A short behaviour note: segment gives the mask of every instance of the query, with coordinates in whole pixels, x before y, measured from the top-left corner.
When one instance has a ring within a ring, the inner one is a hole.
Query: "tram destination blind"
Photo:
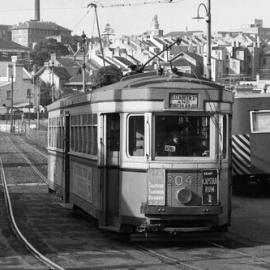
[[[169,106],[170,108],[187,109],[193,109],[198,108],[198,95],[196,94],[190,94],[174,93],[170,93],[169,98]]]

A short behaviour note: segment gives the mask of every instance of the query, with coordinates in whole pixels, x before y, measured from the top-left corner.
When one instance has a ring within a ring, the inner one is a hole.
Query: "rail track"
[[[222,265],[211,267],[211,261],[223,261],[228,256],[242,264],[246,261],[246,265],[239,269],[248,269],[253,264],[258,265],[264,269],[270,269],[270,262],[269,255],[259,256],[253,253],[255,251],[244,251],[250,249],[253,243],[254,244],[258,245],[261,244],[253,241],[247,237],[242,237],[229,232],[223,237],[221,237],[219,241],[211,241],[204,239],[199,240],[199,236],[196,242],[194,238],[189,240],[185,237],[177,243],[173,240],[167,242],[163,247],[162,245],[157,247],[156,243],[158,243],[158,238],[154,238],[154,244],[147,244],[135,244],[136,248],[142,252],[157,258],[164,262],[177,267],[174,269],[191,270],[221,269],[230,269],[222,266]],[[198,247],[203,246],[205,251],[203,255],[204,257],[208,256],[208,265],[199,258],[197,253],[195,257],[193,249],[191,252],[195,258],[190,259],[190,247],[195,248]],[[164,239],[160,240],[164,242]]]
[[[6,177],[4,164],[1,155],[0,156],[0,172],[5,199],[6,207],[10,226],[18,239],[22,242],[26,249],[39,261],[48,267],[48,269],[64,270],[64,268],[63,268],[52,261],[41,253],[28,241],[19,228],[16,221],[13,210],[12,203],[8,187],[8,180]],[[12,142],[10,138],[6,136],[2,136],[5,140],[5,141],[9,140],[9,145],[12,145],[13,150],[18,154],[22,155],[21,156],[41,179],[46,182],[46,178],[42,175],[29,159],[20,151],[17,148]]]

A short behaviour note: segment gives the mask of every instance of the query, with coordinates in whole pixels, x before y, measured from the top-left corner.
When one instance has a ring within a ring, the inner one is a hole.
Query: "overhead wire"
[[[74,26],[72,29],[72,33],[75,29],[83,20],[88,14],[90,11],[91,10],[87,10],[87,11],[80,19]]]
[[[137,3],[126,3],[118,4],[104,5],[102,4],[98,1],[93,1],[93,3],[94,3],[100,7],[105,8],[123,7],[130,7],[146,5],[159,4],[174,4],[182,1],[184,0],[158,0],[154,1],[145,1]]]

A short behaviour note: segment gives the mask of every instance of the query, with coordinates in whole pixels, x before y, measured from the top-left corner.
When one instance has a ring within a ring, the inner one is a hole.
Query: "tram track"
[[[243,239],[241,236],[237,237],[232,237],[232,233],[228,232],[222,241],[216,241],[201,240],[204,247],[210,255],[212,256],[208,258],[208,261],[216,261],[225,259],[219,254],[230,254],[234,260],[239,261],[250,261],[251,263],[258,264],[267,268],[268,270],[270,265],[270,260],[267,256],[263,257],[255,254],[252,254],[252,246],[260,244],[248,238]],[[146,254],[158,259],[164,263],[172,265],[177,269],[186,270],[200,270],[213,269],[206,266],[201,268],[200,264],[205,265],[197,258],[190,261],[194,262],[190,264],[188,259],[183,259],[183,257],[189,258],[189,244],[194,242],[193,248],[201,246],[200,239],[196,241],[192,238],[189,242],[188,238],[182,241],[165,241],[166,245],[166,250],[160,243],[154,246],[147,247],[147,244],[139,244],[135,243],[136,248],[140,251]],[[185,253],[185,256],[177,256],[174,252],[175,248],[181,250],[181,254]],[[250,248],[251,251],[249,252],[245,250]],[[157,239],[155,239],[154,243],[157,243]],[[169,256],[168,253],[174,254]],[[174,243],[171,247],[170,243]],[[185,243],[190,243],[188,244],[182,244]]]
[[[177,269],[186,270],[203,270],[205,269],[201,268],[179,261],[179,260],[161,253],[156,251],[152,249],[150,249],[140,245],[137,245],[137,249],[144,253],[160,260],[164,263],[177,267]]]
[[[31,254],[41,262],[47,266],[48,266],[48,269],[63,270],[65,269],[56,264],[48,258],[39,252],[25,237],[22,233],[18,226],[14,216],[12,204],[9,192],[6,178],[4,170],[3,162],[1,156],[0,157],[0,166],[2,183],[5,197],[6,206],[10,223],[10,225],[13,231],[17,237],[30,252]]]
[[[12,147],[16,153],[19,153],[23,159],[32,169],[40,178],[44,183],[48,184],[48,180],[46,176],[41,172],[40,171],[28,157],[23,152],[23,151],[16,146],[12,139],[8,138]],[[41,152],[33,147],[31,147],[31,149],[33,149],[38,153],[41,155]],[[29,147],[30,149],[30,147],[29,143],[28,145],[27,143],[27,147]],[[45,156],[42,152],[42,156],[44,157]],[[23,145],[22,143],[21,145]]]
[[[13,146],[23,157],[27,164],[28,164],[33,167],[34,171],[40,176],[43,181],[47,183],[48,182],[47,177],[43,176],[47,174],[47,164],[48,160],[47,155],[35,147],[26,142],[20,136],[16,136],[16,140],[12,139],[10,139]],[[28,150],[31,149],[31,151]],[[38,159],[38,164],[37,162]]]

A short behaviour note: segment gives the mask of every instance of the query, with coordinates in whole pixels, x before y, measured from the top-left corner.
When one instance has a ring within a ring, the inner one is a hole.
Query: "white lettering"
[[[158,183],[154,184],[153,185],[150,181],[149,186],[149,188],[157,188],[164,189],[164,184],[156,184]]]
[[[182,176],[179,175],[175,177],[175,185],[178,186],[182,185]]]
[[[158,194],[163,195],[164,194],[164,190],[149,190],[149,194]]]
[[[213,186],[206,186],[205,189],[205,193],[211,193],[215,192],[215,187]]]
[[[164,196],[155,196],[149,195],[148,198],[149,201],[163,201],[164,200]]]
[[[216,185],[217,183],[217,178],[212,177],[210,178],[204,178],[203,180],[203,184],[206,185]]]

